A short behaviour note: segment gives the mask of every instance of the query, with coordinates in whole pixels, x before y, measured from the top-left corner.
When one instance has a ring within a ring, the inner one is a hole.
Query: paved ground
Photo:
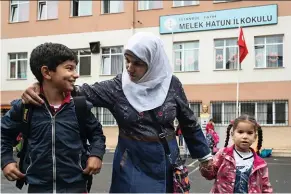
[[[270,178],[275,193],[291,193],[291,158],[276,158],[266,158],[267,163],[268,161]],[[107,193],[109,190],[112,169],[112,165],[113,153],[107,153],[104,157],[104,161],[102,170],[100,174],[94,177],[94,182],[92,186],[92,190],[91,193]],[[197,166],[198,166],[198,162],[194,160],[189,159],[187,163],[189,170],[191,183],[191,193],[208,193],[210,190],[212,185],[212,181],[207,181],[202,177],[200,175]],[[19,191],[15,186],[15,182],[8,182],[2,174],[1,183],[1,193],[25,193],[28,189],[26,187]]]

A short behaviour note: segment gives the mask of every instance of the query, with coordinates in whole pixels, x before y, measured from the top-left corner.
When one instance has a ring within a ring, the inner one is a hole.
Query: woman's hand
[[[102,162],[98,157],[92,156],[90,157],[89,157],[87,161],[87,165],[85,169],[83,171],[84,175],[85,174],[91,175],[94,174],[94,175],[100,172],[102,166]]]
[[[30,104],[39,105],[39,106],[45,102],[38,96],[40,93],[40,87],[39,83],[34,83],[33,85],[27,88],[24,92],[21,97],[22,99],[23,104]]]

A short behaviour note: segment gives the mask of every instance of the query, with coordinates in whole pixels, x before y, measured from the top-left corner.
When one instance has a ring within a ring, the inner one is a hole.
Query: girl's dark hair
[[[226,134],[227,132],[226,137],[225,143],[224,147],[227,147],[229,140],[230,135],[230,131],[233,126],[233,123],[230,123],[227,128]]]
[[[257,150],[257,154],[260,154],[260,150],[262,146],[263,138],[263,133],[262,129],[260,125],[258,125],[258,130],[257,128],[258,136]]]
[[[257,152],[259,155],[259,152],[262,146],[263,136],[262,130],[260,125],[258,125],[254,117],[253,117],[249,115],[243,114],[245,115],[242,115],[237,118],[232,122],[228,125],[226,133],[226,138],[224,147],[227,147],[228,145],[230,135],[230,131],[233,127],[233,130],[235,130],[240,122],[243,121],[248,121],[252,123],[254,127],[255,132],[259,133],[258,134]]]

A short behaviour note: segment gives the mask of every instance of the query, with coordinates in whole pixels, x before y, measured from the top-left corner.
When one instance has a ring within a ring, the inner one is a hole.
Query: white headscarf
[[[164,49],[163,44],[160,38],[151,33],[139,32],[132,36],[129,40],[126,46],[125,50],[129,50],[134,53],[137,57],[143,61],[148,65],[148,69],[144,76],[137,82],[135,83],[131,81],[126,69],[124,69],[122,76],[122,85],[123,91],[127,99],[132,106],[139,112],[150,110],[160,106],[164,103],[168,92],[172,77],[172,69],[170,65],[169,61]]]

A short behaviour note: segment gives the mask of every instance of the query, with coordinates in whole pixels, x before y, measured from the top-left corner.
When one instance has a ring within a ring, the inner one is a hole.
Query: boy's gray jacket
[[[80,136],[80,131],[78,122],[75,111],[75,106],[72,98],[70,102],[66,104],[54,115],[51,113],[49,105],[45,104],[41,106],[33,106],[33,111],[31,111],[31,116],[28,143],[28,149],[25,160],[24,169],[22,170],[26,175],[27,184],[48,184],[53,182],[64,183],[72,183],[84,180],[83,170],[86,166],[87,156],[86,150]],[[15,161],[13,158],[13,149],[12,145],[18,135],[23,129],[23,107],[21,100],[16,100],[12,103],[12,107],[1,120],[1,166],[2,170],[8,164]],[[102,160],[105,150],[105,137],[103,134],[102,127],[91,112],[92,104],[87,103],[86,122],[86,129],[86,134],[91,146],[90,155],[99,157]]]

